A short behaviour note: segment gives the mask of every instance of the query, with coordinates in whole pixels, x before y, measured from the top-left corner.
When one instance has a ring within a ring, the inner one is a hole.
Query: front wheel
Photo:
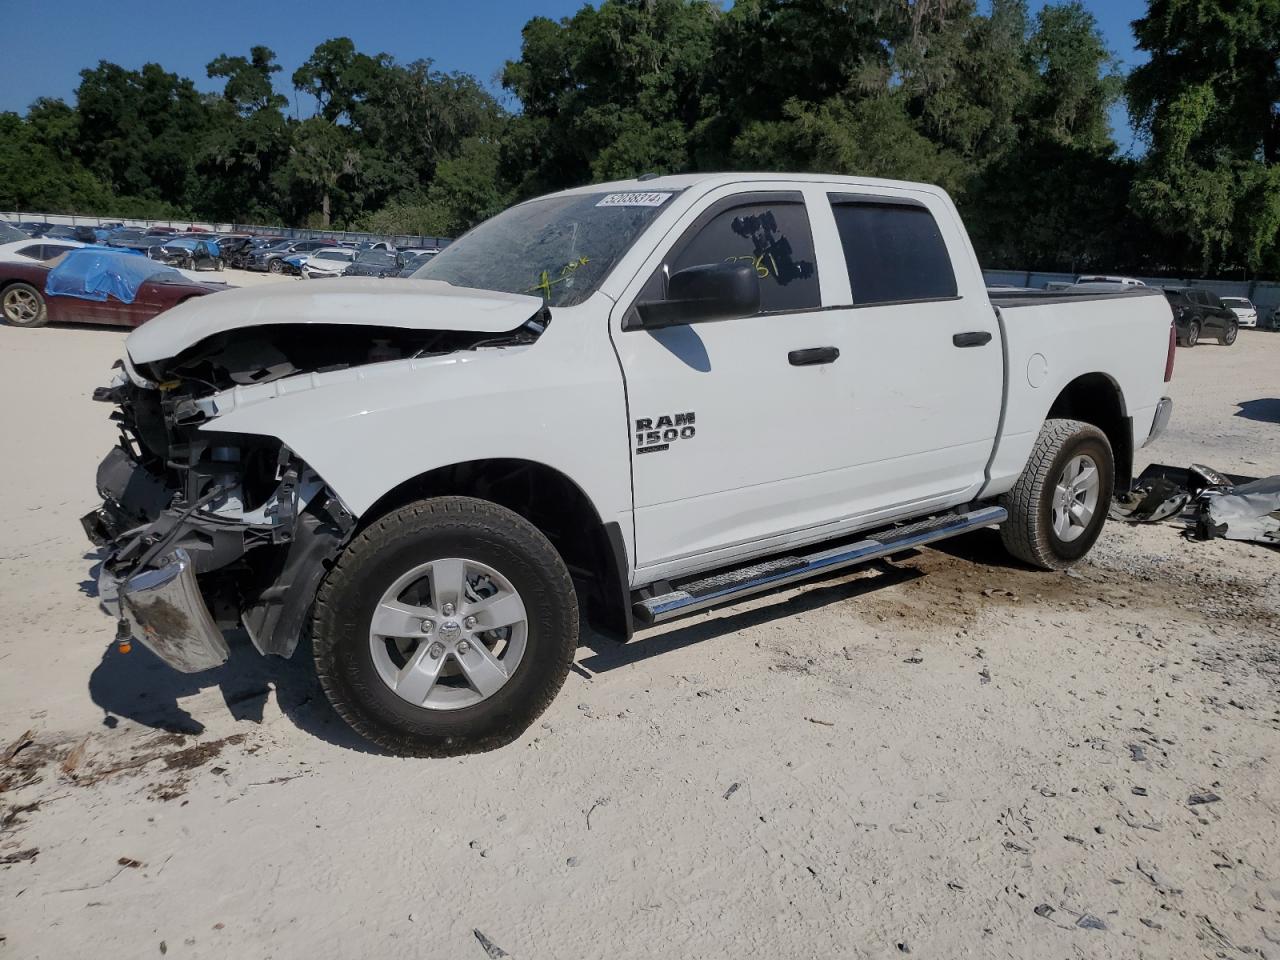
[[[7,287],[0,298],[0,308],[6,322],[14,326],[25,327],[38,327],[44,325],[48,320],[47,306],[43,296],[36,288],[25,283],[14,283]]]
[[[1229,321],[1218,337],[1219,344],[1228,346],[1233,345],[1236,341],[1239,330],[1238,321]]]
[[[270,273],[278,275],[284,273],[284,266],[282,261],[277,259],[271,261],[269,265],[268,270]]]
[[[1114,482],[1114,458],[1109,440],[1097,427],[1080,421],[1053,419],[1045,422],[1026,466],[1014,487],[1000,499],[1010,516],[1001,529],[1003,544],[1013,556],[1041,569],[1060,570],[1070,567],[1088,553],[1100,534],[1107,515]]]
[[[357,733],[386,750],[402,755],[447,756],[496,748],[514,740],[540,716],[565,682],[578,642],[578,607],[573,582],[559,553],[538,529],[517,514],[489,502],[465,497],[440,497],[416,502],[386,515],[356,536],[343,552],[319,591],[314,619],[314,655],[320,681],[335,710]]]

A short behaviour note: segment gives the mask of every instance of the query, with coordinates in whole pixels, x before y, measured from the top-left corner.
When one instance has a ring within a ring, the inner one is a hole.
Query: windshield
[[[1223,298],[1223,303],[1233,307],[1248,308],[1252,307],[1251,301],[1241,298]]]
[[[384,250],[370,250],[360,253],[356,261],[361,264],[382,266],[389,265],[396,263],[396,259],[395,255]]]
[[[349,261],[353,258],[349,252],[336,250],[323,250],[318,252],[314,255],[313,259],[331,260],[340,261]]]
[[[570,306],[581,302],[593,293],[622,255],[675,194],[670,191],[639,193],[596,193],[552,196],[513,207],[485,222],[445,248],[413,274],[413,278],[443,281],[456,286],[541,296],[550,306]]]
[[[0,242],[6,242],[24,241],[30,238],[22,231],[6,223],[0,223]]]

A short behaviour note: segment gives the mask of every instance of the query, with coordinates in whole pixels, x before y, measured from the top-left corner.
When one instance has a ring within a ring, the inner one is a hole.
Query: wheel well
[[[450,495],[471,496],[506,507],[533,523],[550,541],[563,558],[586,603],[586,611],[593,626],[604,632],[629,638],[631,633],[630,598],[624,549],[617,524],[605,524],[586,494],[567,476],[544,464],[520,459],[488,459],[455,464],[429,471],[398,485],[373,504],[361,517],[358,526],[363,527],[396,508],[428,497]]]
[[[1132,481],[1133,459],[1133,436],[1131,420],[1126,413],[1122,394],[1117,384],[1107,374],[1091,373],[1077,378],[1065,387],[1051,406],[1048,418],[1073,419],[1089,423],[1097,427],[1107,436],[1113,451],[1115,462],[1115,486],[1117,491],[1128,491]]]

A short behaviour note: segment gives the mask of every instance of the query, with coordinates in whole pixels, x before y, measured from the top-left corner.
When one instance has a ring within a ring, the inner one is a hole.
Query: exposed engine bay
[[[243,624],[260,653],[291,654],[304,628],[320,579],[356,526],[351,513],[308,465],[274,437],[200,430],[215,413],[209,398],[231,389],[307,374],[475,349],[531,344],[546,327],[542,314],[507,334],[336,325],[284,324],[236,329],[209,337],[168,360],[136,365],[123,360],[112,385],[95,390],[94,399],[115,405],[111,418],[119,428],[119,441],[99,466],[96,483],[104,505],[81,519],[90,540],[112,551],[103,566],[99,586],[102,603],[119,616],[119,636],[132,635],[178,669],[196,671],[220,664],[229,653],[217,625]]]

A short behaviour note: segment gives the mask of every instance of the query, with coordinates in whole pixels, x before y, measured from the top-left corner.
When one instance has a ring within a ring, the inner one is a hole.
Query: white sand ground
[[[263,660],[242,644],[226,667],[197,677],[174,674],[144,652],[114,653],[112,624],[92,599],[95,558],[76,521],[94,503],[93,469],[114,439],[106,408],[88,398],[122,348],[119,331],[71,329],[0,330],[0,747],[29,731],[34,742],[0,767],[0,865],[0,957],[485,958],[476,930],[515,958],[767,957],[1280,957],[1280,552],[1243,544],[1185,542],[1174,527],[1109,527],[1092,560],[1070,576],[1032,573],[1006,563],[988,534],[883,569],[820,581],[648,633],[626,648],[587,636],[576,670],[546,717],[518,742],[496,753],[444,761],[402,760],[368,752],[327,708],[302,651],[290,662]],[[1257,475],[1280,472],[1280,335],[1244,332],[1236,346],[1179,350],[1172,433],[1144,456],[1182,465],[1194,460]]]

